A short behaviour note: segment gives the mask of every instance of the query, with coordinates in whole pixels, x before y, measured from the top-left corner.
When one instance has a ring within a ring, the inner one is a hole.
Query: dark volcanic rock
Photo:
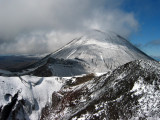
[[[74,85],[69,86],[64,88],[58,93],[62,96],[57,103],[53,106],[48,106],[48,108],[43,108],[49,113],[42,119],[49,119],[66,120],[82,118],[86,120],[116,119],[156,119],[160,118],[159,111],[160,113],[160,104],[159,100],[160,92],[160,63],[153,61],[148,61],[141,60],[137,61],[130,62],[116,69],[112,72],[99,77],[97,77],[89,81],[84,81],[84,83],[79,84],[74,86]],[[57,99],[54,93],[52,97],[54,103],[54,98]]]
[[[85,70],[84,65],[81,65],[83,64],[79,62],[74,60],[68,60],[53,58],[52,57],[48,58],[48,59],[44,65],[38,67],[32,71],[27,74],[30,74],[36,76],[44,77],[55,76],[64,77],[68,76],[79,75],[89,73]]]
[[[51,71],[48,67],[48,64],[44,64],[46,65],[41,66],[33,71],[28,74],[30,74],[35,76],[44,77],[48,77],[53,75]]]
[[[18,99],[18,97],[19,91],[12,97],[11,102],[4,106],[0,113],[0,120],[7,120],[15,105]]]

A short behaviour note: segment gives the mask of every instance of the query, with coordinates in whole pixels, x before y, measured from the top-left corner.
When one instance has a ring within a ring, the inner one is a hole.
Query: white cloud
[[[133,13],[129,13],[121,10],[119,6],[123,3],[123,0],[63,0],[0,0],[0,54],[13,53],[11,54],[18,53],[39,53],[52,52],[77,36],[84,32],[85,30],[95,28],[100,29],[105,31],[110,30],[122,35],[126,37],[131,33],[136,30],[138,26],[138,22],[135,18]]]

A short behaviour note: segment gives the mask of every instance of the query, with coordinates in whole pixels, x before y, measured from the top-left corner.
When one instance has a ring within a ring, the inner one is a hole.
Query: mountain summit
[[[15,75],[21,75],[28,74],[38,76],[62,76],[60,77],[68,76],[72,76],[90,73],[94,73],[98,72],[101,73],[113,70],[118,67],[122,65],[131,61],[143,59],[146,60],[151,60],[153,59],[141,51],[124,38],[117,34],[109,31],[107,32],[103,32],[99,30],[93,30],[89,32],[87,32],[82,36],[78,38],[76,38],[63,47],[53,53],[50,54],[45,57],[37,62],[31,65],[20,69],[22,70],[17,73],[18,72],[16,71]]]
[[[119,35],[112,32],[103,32],[99,30],[93,30],[83,36],[79,38],[75,39],[68,44],[57,51],[52,55],[52,57],[57,58],[70,59],[75,60],[80,62],[82,61],[86,63],[86,64],[90,66],[90,71],[95,72],[103,72],[117,68],[117,67],[126,63],[134,60],[145,59],[152,59],[144,53],[134,46],[128,41],[124,38]]]
[[[96,30],[89,33],[87,33],[83,36],[75,39],[57,51],[48,55],[32,64],[25,66],[21,69],[17,69],[17,71],[8,71],[0,70],[0,89],[0,120],[7,120],[5,119],[14,120],[20,119],[27,120],[77,120],[81,119],[90,120],[112,119],[117,120],[126,119],[160,119],[160,104],[159,100],[160,92],[160,64],[132,45],[132,44],[122,37],[112,32],[106,33]],[[97,72],[104,72],[106,73],[97,74]],[[71,76],[69,77],[62,77],[64,76]]]

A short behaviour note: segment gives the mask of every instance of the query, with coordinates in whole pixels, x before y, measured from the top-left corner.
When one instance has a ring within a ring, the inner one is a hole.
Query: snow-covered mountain
[[[125,64],[119,67],[114,70],[98,76],[94,74],[85,75],[77,77],[64,78],[58,77],[36,77],[32,76],[10,77],[0,77],[0,88],[1,86],[0,95],[0,116],[1,120],[6,120],[7,116],[11,120],[19,119],[24,120],[90,120],[94,119],[98,120],[105,119],[154,119],[160,119],[160,114],[159,116],[160,108],[159,98],[160,94],[160,65],[157,61],[143,60],[137,60]]]
[[[9,76],[18,75],[26,75],[45,76],[63,76],[61,77],[67,76],[71,76],[98,72],[100,73],[109,71],[114,69],[128,62],[135,60],[145,59],[146,60],[151,60],[153,59],[138,49],[134,46],[128,41],[122,37],[112,32],[107,32],[105,33],[101,31],[97,30],[91,30],[93,31],[88,32],[84,35],[80,37],[73,40],[69,43],[60,49],[53,53],[46,56],[37,62],[28,66],[26,66],[18,71],[12,72],[14,73]],[[1,74],[5,75],[5,73],[0,73]]]
[[[149,57],[141,51],[134,46],[128,41],[122,37],[112,32],[107,32],[105,33],[101,31],[97,30],[93,30],[81,37],[72,41],[72,42],[62,48],[53,54],[52,56],[56,58],[71,59],[77,60],[81,61],[82,60],[91,66],[91,71],[98,72],[103,72],[108,70],[112,70],[119,66],[131,61],[135,60],[144,59],[152,59]]]
[[[80,120],[123,119],[160,119],[160,105],[159,101],[160,91],[160,63],[154,60],[138,49],[125,39],[122,37],[112,32],[105,33],[100,31],[95,30],[79,38],[75,39],[60,49],[53,53],[49,54],[43,58],[32,64],[26,65],[17,71],[0,70],[0,120],[44,120]],[[63,77],[65,76],[71,76],[69,77]]]
[[[85,76],[80,78],[72,79],[59,91],[52,95],[52,103],[50,106],[46,106],[42,111],[41,119],[46,120],[101,120],[105,119],[110,120],[127,120],[129,119],[134,120],[145,119],[156,120],[160,119],[160,114],[159,116],[160,108],[160,104],[159,100],[160,92],[160,65],[158,62],[142,60],[134,61],[127,63],[124,65],[119,67],[113,71],[103,75],[99,77],[94,77],[92,75]]]
[[[128,62],[135,60],[145,59],[146,60],[151,60],[153,59],[138,49],[134,46],[128,41],[122,37],[112,32],[107,32],[105,33],[98,30],[93,30],[80,37],[73,40],[69,43],[60,49],[50,55],[45,65],[42,65],[33,71],[33,73],[31,70],[30,74],[40,76],[49,75],[49,76],[53,75],[60,76],[71,76],[78,75],[86,73],[102,72],[106,72],[114,69]],[[41,72],[42,70],[43,68],[43,73]],[[46,73],[51,73],[49,74]]]

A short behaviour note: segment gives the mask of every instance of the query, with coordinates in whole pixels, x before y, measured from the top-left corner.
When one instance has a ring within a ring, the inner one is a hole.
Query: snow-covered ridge
[[[159,119],[158,113],[160,112],[158,98],[160,94],[160,88],[159,84],[160,74],[160,65],[158,62],[149,60],[136,60],[138,61],[133,61],[120,66],[114,70],[100,75],[96,76],[92,74],[82,76],[77,76],[65,78],[59,77],[41,77],[31,76],[7,77],[0,77],[0,85],[1,89],[0,94],[0,109],[1,117],[4,116],[5,110],[6,107],[11,105],[13,100],[17,99],[16,103],[9,117],[11,119],[24,119],[28,120],[49,119],[66,120],[73,119],[102,119],[107,117],[109,119],[131,119],[148,118]],[[18,96],[15,96],[17,92]]]
[[[48,55],[37,62],[29,66],[22,69],[18,72],[14,72],[9,76],[18,75],[24,75],[29,74],[27,75],[46,76],[60,76],[64,77],[67,76],[71,76],[90,73],[94,73],[98,72],[101,73],[113,70],[118,67],[128,62],[135,60],[145,59],[146,60],[152,60],[152,58],[148,56],[130,43],[130,42],[115,33],[111,32],[103,32],[98,30],[94,30],[92,31],[86,32],[84,35],[76,38],[63,47],[56,51]]]
[[[103,118],[112,119],[159,119],[160,107],[159,103],[160,89],[160,64],[142,52],[122,37],[114,33],[110,32],[105,33],[97,30],[85,34],[84,36],[75,39],[57,51],[46,56],[37,62],[28,66],[17,72],[12,72],[0,70],[0,74],[5,76],[0,76],[0,119],[5,119],[8,115],[10,120],[19,119],[33,120],[44,119],[70,120],[81,119],[105,119]],[[86,73],[90,73],[89,75],[85,75]],[[62,76],[70,76],[65,78]],[[45,76],[52,76],[50,77],[43,77]],[[81,76],[74,76],[79,75]],[[13,77],[6,77],[11,76]]]
[[[56,103],[52,103],[54,107],[49,108],[43,108],[47,111],[48,110],[50,114],[46,115],[44,112],[41,118],[46,119],[71,120],[76,120],[105,119],[135,119],[160,119],[159,113],[160,111],[159,105],[160,85],[159,81],[160,77],[160,63],[153,61],[140,60],[138,61],[133,61],[121,66],[113,71],[96,78],[92,79],[88,81],[84,81],[82,84],[78,84],[73,86],[71,82],[68,86],[60,90],[57,94],[55,93],[53,97],[58,101]],[[144,64],[148,66],[144,67]]]

